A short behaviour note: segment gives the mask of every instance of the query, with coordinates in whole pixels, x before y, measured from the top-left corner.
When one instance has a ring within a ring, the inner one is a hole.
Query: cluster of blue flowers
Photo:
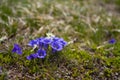
[[[37,48],[37,51],[36,52],[31,54],[26,57],[29,61],[30,60],[36,58],[45,58],[47,54],[47,52],[51,51],[53,53],[60,51],[67,45],[70,44],[65,41],[64,40],[63,38],[55,37],[54,35],[50,34],[49,33],[47,37],[41,37],[30,41],[30,42],[27,44],[33,48],[33,50]],[[18,44],[14,44],[14,48],[12,50],[13,53],[16,53],[20,55],[22,54],[22,49]],[[107,42],[110,44],[112,44],[116,43],[116,41],[113,37],[113,39],[111,39]]]
[[[47,52],[51,50],[52,53],[59,51],[61,51],[68,43],[66,41],[65,42],[63,38],[55,37],[56,36],[52,37],[43,37],[32,40],[27,44],[33,48],[33,49],[36,48],[37,48],[37,51],[34,53],[27,56],[27,59],[30,60],[36,58],[45,58],[47,54]],[[22,50],[18,44],[14,44],[14,48],[13,48],[12,52],[19,54],[22,54]]]

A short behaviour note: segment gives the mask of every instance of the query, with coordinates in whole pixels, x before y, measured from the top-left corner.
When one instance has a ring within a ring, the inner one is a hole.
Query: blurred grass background
[[[2,68],[0,74],[1,79],[26,79],[33,80],[31,79],[54,80],[106,80],[104,79],[113,80],[120,80],[120,48],[119,50],[120,44],[120,40],[119,42],[120,36],[120,0],[64,0],[66,1],[60,0],[0,0],[0,65]],[[30,61],[26,60],[26,56],[31,53],[29,48],[26,46],[29,40],[39,37],[44,36],[48,32],[52,32],[57,36],[62,37],[68,41],[75,40],[75,42],[66,47],[63,51],[56,54],[52,55],[47,59],[43,60],[37,59]],[[14,43],[19,43],[23,48],[24,52],[22,56],[16,54],[10,53]],[[106,42],[114,37],[117,42],[112,45]]]

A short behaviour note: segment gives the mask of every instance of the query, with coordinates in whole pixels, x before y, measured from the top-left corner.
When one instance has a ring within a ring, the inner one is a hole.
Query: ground
[[[32,80],[36,79],[37,80],[120,80],[120,42],[120,4],[119,0],[76,0],[44,0],[1,0],[0,3],[0,78],[1,80],[5,79],[10,80],[25,80],[27,79]],[[32,53],[31,50],[32,48],[27,45],[30,40],[44,36],[49,32],[57,36],[64,38],[67,42],[71,42],[71,44],[67,45],[63,50],[55,54],[50,54],[46,59],[42,59],[26,60],[26,56]],[[19,55],[11,52],[14,43],[18,43],[23,49],[23,54]],[[113,44],[110,44],[108,40],[114,39],[117,41]]]

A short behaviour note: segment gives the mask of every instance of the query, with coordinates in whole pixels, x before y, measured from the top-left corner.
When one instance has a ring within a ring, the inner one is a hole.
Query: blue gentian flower
[[[28,58],[26,59],[30,60],[36,58],[45,58],[46,54],[47,56],[46,50],[49,50],[49,45],[52,49],[53,54],[54,53],[58,51],[61,51],[68,43],[66,41],[65,42],[63,38],[56,37],[52,35],[47,36],[49,37],[43,37],[35,39],[30,41],[28,45],[32,47],[33,47],[33,51],[35,47],[36,48],[39,50],[34,54],[32,54],[26,57]]]
[[[28,44],[29,46],[33,47],[38,44],[36,43],[39,41],[35,40],[31,40]]]
[[[62,44],[58,42],[52,42],[51,45],[52,49],[56,51],[61,51],[63,48]]]
[[[41,40],[43,44],[43,46],[46,50],[48,47],[50,43],[51,45],[52,39],[52,38],[46,37]]]
[[[30,54],[29,56],[25,57],[29,60],[37,58],[37,56],[34,52],[34,54]]]
[[[52,39],[47,37],[45,38],[43,38],[42,42],[45,44],[50,44],[52,41]]]
[[[36,39],[36,44],[38,48],[42,48],[43,44],[42,41],[43,37],[39,38]]]
[[[108,43],[113,44],[117,41],[114,39],[112,39],[108,41]]]
[[[22,49],[18,44],[14,44],[14,48],[12,50],[13,53],[16,53],[20,55],[22,54]]]
[[[62,45],[64,48],[67,44],[67,42],[62,39],[59,39],[59,41]]]
[[[43,49],[39,49],[36,54],[38,58],[45,58],[46,54],[46,51]]]
[[[60,41],[63,46],[63,47],[67,45],[68,43],[65,41]]]
[[[67,42],[63,40],[63,38],[54,37],[53,40],[54,42],[58,42],[63,45],[63,47],[67,45]]]
[[[43,44],[42,41],[44,38],[42,37],[40,38],[39,38],[32,40],[28,43],[29,46],[34,47],[35,46],[42,47]]]
[[[53,41],[56,42],[54,41],[59,41],[61,39],[57,37],[53,37]]]

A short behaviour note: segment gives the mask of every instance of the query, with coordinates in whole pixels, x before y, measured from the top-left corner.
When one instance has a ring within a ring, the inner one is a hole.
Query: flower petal
[[[61,51],[63,48],[62,44],[58,42],[52,42],[51,46],[52,48],[53,49],[57,51]]]
[[[45,44],[50,44],[52,41],[52,39],[47,37],[46,37],[41,41]]]
[[[30,54],[30,55],[26,57],[29,61],[30,60],[38,57],[37,56],[36,54]]]
[[[29,46],[34,47],[36,44],[37,46],[37,40],[31,40],[28,44]]]
[[[18,44],[14,44],[14,46],[12,50],[13,53],[16,53],[20,55],[22,54],[22,50],[20,46]]]
[[[40,58],[45,58],[46,54],[46,51],[42,49],[39,49],[36,54],[37,54],[37,57]]]
[[[114,39],[112,39],[108,41],[108,43],[113,44],[117,41]]]

